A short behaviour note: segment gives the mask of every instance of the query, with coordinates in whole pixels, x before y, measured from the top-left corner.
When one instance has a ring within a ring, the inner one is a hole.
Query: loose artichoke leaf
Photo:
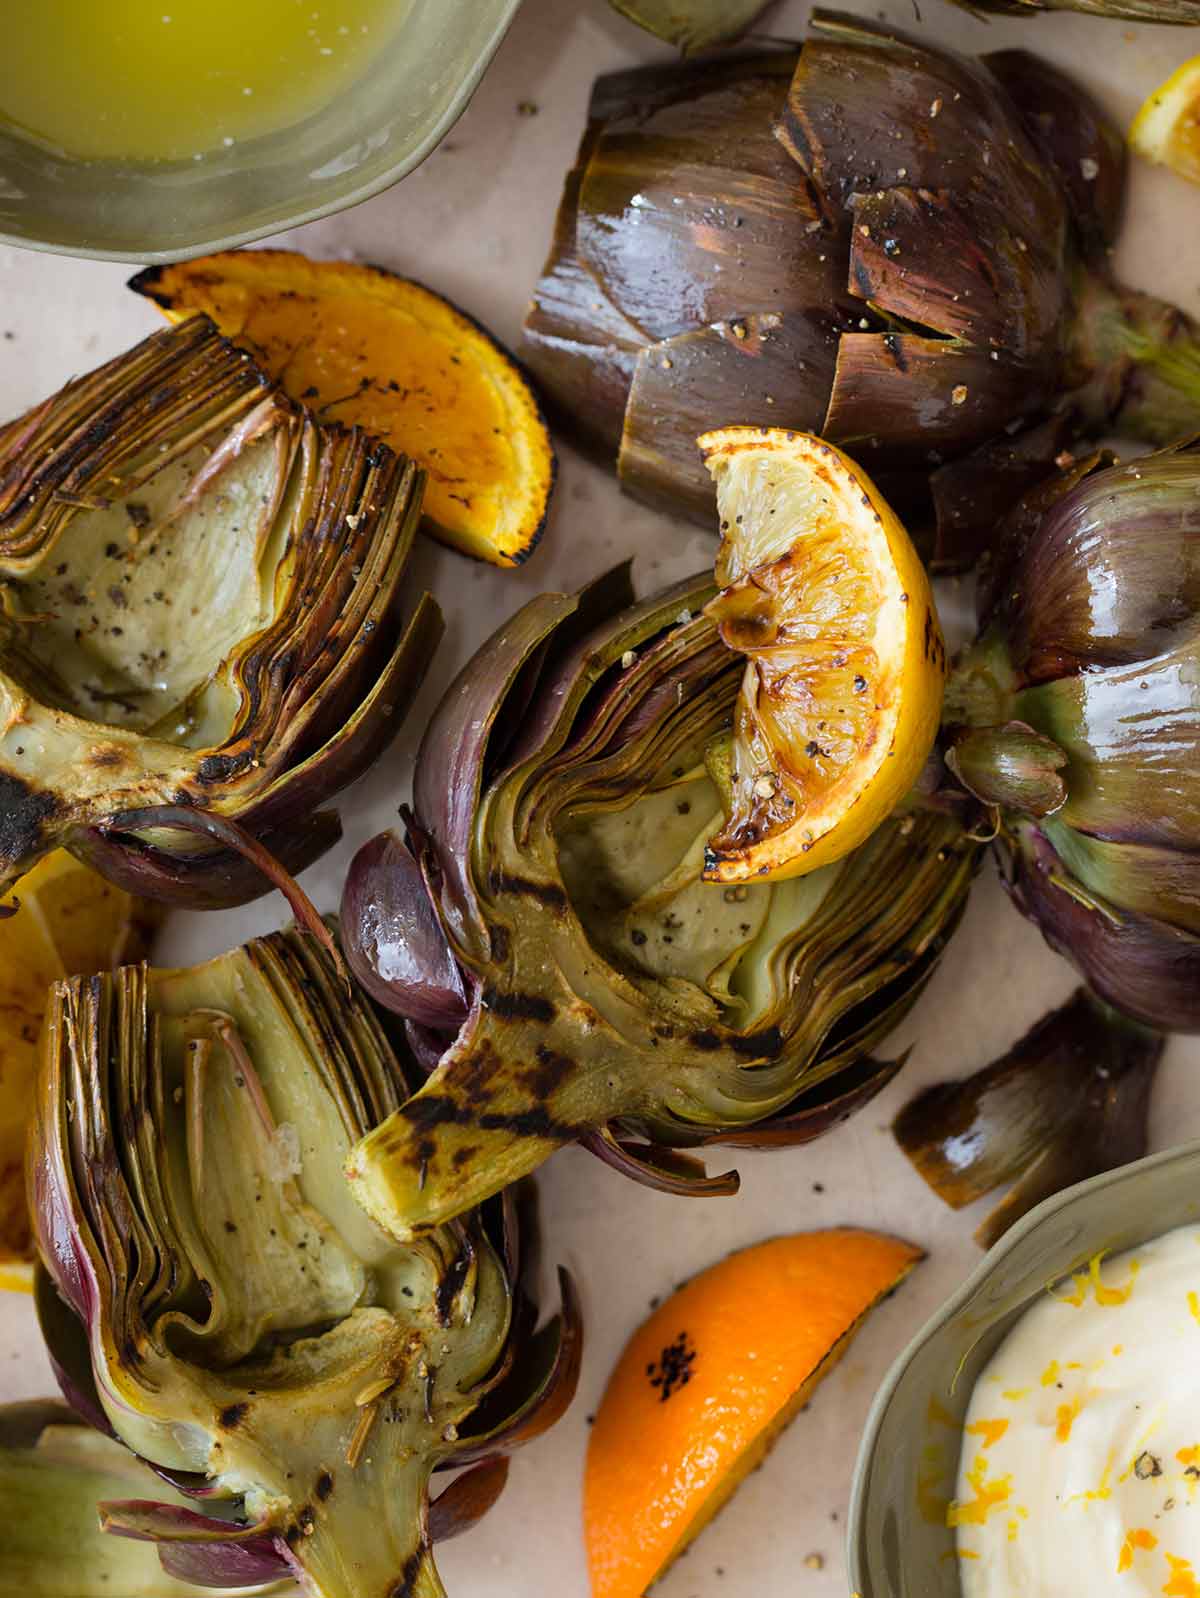
[[[615,10],[639,26],[667,42],[676,45],[686,54],[738,38],[765,8],[767,0],[609,0]]]
[[[123,1445],[83,1425],[62,1405],[13,1405],[0,1412],[0,1592],[9,1598],[185,1598],[196,1589],[164,1573],[154,1547],[104,1535],[97,1521],[97,1503],[139,1491],[183,1507],[190,1501],[163,1483]],[[32,1442],[19,1443],[8,1435],[29,1411],[48,1422]]]
[[[1035,1204],[1075,1182],[1138,1158],[1148,1147],[1148,1100],[1164,1045],[1163,1035],[1116,1012],[1082,988],[1064,1005],[1047,1015],[1002,1056],[965,1079],[936,1084],[907,1103],[892,1127],[898,1143],[919,1174],[948,1205],[958,1209],[1003,1185],[1014,1184],[976,1232],[977,1241],[986,1248]]]

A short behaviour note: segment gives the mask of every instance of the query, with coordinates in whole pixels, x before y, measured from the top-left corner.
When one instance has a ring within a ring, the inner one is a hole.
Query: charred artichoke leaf
[[[615,10],[650,33],[680,48],[685,54],[730,41],[739,37],[765,8],[767,0],[609,0]]]
[[[977,1242],[987,1248],[1034,1205],[1069,1185],[1140,1157],[1146,1150],[1149,1095],[1164,1046],[1163,1034],[1123,1017],[1082,988],[1066,1004],[1043,1019],[999,1059],[965,1079],[934,1085],[906,1105],[894,1123],[895,1138],[920,1175],[947,1204],[958,1209],[1009,1183],[1014,1185],[976,1231]]]
[[[403,574],[420,511],[421,476],[412,466],[354,431],[325,426],[285,399],[202,317],[156,336],[58,393],[5,433],[0,454],[0,884],[8,883],[59,842],[145,895],[232,903],[266,890],[264,879],[202,841],[154,828],[127,845],[128,865],[97,834],[113,817],[164,804],[187,805],[231,818],[300,865],[332,840],[332,828],[311,818],[320,803],[361,771],[394,732],[439,635],[439,619],[428,600],[402,628]],[[216,854],[217,874],[206,884],[203,857]]]
[[[727,887],[702,881],[704,844],[724,819],[719,793],[705,765],[706,749],[729,730],[742,670],[701,611],[714,589],[707,579],[686,583],[633,607],[615,608],[589,633],[572,632],[573,606],[537,600],[492,639],[452,687],[428,729],[415,784],[417,821],[428,843],[435,904],[470,988],[470,1013],[425,1087],[357,1146],[348,1168],[360,1200],[380,1224],[402,1236],[419,1234],[539,1164],[556,1146],[582,1138],[611,1163],[658,1165],[657,1179],[692,1186],[697,1173],[664,1163],[659,1151],[741,1133],[778,1114],[866,1054],[915,1000],[961,910],[979,850],[951,817],[917,811],[891,818],[862,849],[834,867],[781,883]],[[486,782],[489,738],[509,721],[507,704],[535,648],[542,650],[540,679],[521,716],[522,732]],[[369,861],[351,872],[354,902],[371,898]],[[456,781],[447,783],[446,751],[456,751]],[[490,722],[478,716],[485,689]]]
[[[5,1530],[0,1550],[0,1593],[9,1598],[149,1598],[195,1598],[195,1589],[164,1571],[154,1548],[102,1534],[97,1513],[98,1504],[136,1491],[151,1492],[175,1509],[184,1511],[189,1500],[169,1488],[122,1444],[91,1429],[66,1405],[52,1401],[34,1401],[0,1407],[0,1516]],[[272,1588],[281,1593],[299,1591],[290,1583]]]
[[[43,1255],[66,1305],[42,1318],[55,1363],[124,1443],[174,1480],[198,1484],[210,1506],[198,1517],[142,1497],[105,1506],[110,1531],[160,1543],[170,1568],[195,1580],[245,1581],[249,1563],[292,1569],[321,1598],[356,1598],[362,1591],[439,1595],[426,1521],[430,1472],[459,1460],[459,1435],[485,1396],[525,1365],[505,1266],[476,1215],[401,1249],[368,1220],[345,1182],[341,1168],[354,1142],[404,1100],[406,1084],[378,1020],[361,995],[348,996],[328,955],[294,930],[258,940],[200,967],[169,972],[129,966],[107,976],[57,985],[46,1021],[40,1119],[31,1148],[30,1177]],[[80,1341],[91,1367],[80,1370]]]

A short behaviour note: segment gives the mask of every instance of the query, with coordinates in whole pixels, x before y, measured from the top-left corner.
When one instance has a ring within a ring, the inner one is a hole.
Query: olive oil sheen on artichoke
[[[0,121],[39,144],[74,158],[142,162],[194,160],[304,121],[357,81],[410,6],[405,0],[203,0],[0,0],[0,16],[9,24],[0,64]]]

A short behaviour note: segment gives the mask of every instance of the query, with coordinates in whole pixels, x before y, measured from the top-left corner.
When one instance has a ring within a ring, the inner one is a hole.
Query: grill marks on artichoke
[[[705,844],[721,817],[720,795],[704,761],[714,739],[728,734],[744,669],[702,610],[714,590],[696,579],[634,606],[622,582],[605,582],[576,600],[543,595],[504,626],[469,665],[432,718],[417,765],[413,840],[424,842],[435,909],[468,981],[471,1011],[422,1090],[357,1146],[349,1169],[366,1207],[417,1234],[537,1166],[557,1145],[575,1138],[627,1173],[673,1192],[732,1191],[671,1149],[737,1137],[800,1141],[815,1134],[881,1086],[889,1071],[862,1057],[911,1006],[961,911],[977,852],[956,823],[931,814],[885,823],[862,849],[829,870],[775,884],[722,885],[700,881]],[[379,857],[365,850],[353,866],[342,913],[349,930]]]
[[[0,432],[0,776],[39,797],[43,813],[21,829],[0,828],[0,881],[10,880],[57,840],[86,851],[89,831],[117,814],[174,803],[208,806],[271,838],[278,853],[309,858],[330,836],[312,828],[313,809],[363,768],[395,729],[437,638],[438,622],[429,601],[401,628],[402,578],[419,514],[421,478],[413,467],[357,433],[318,423],[268,386],[251,361],[198,318],[153,337]],[[107,845],[100,869],[136,880],[140,892],[179,894],[171,866],[215,849],[160,832],[155,838],[163,869],[144,851],[132,862]]]
[[[512,1288],[476,1217],[430,1233],[420,1244],[400,1247],[366,1218],[344,1178],[342,1164],[355,1138],[401,1102],[407,1092],[395,1057],[365,1000],[347,996],[327,955],[295,931],[273,935],[191,971],[153,971],[139,966],[56,986],[48,1019],[41,1116],[35,1156],[46,1224],[70,1228],[66,1253],[50,1251],[60,1288],[81,1324],[65,1331],[61,1315],[46,1324],[57,1358],[75,1371],[86,1330],[98,1393],[119,1436],[146,1459],[173,1472],[200,1472],[233,1513],[227,1543],[210,1529],[169,1528],[156,1506],[110,1505],[110,1521],[131,1534],[218,1545],[250,1539],[265,1559],[285,1546],[321,1598],[354,1598],[410,1580],[414,1593],[440,1593],[426,1541],[425,1517],[430,1470],[520,1426],[554,1385],[574,1380],[555,1357],[555,1328],[544,1335],[536,1378],[523,1375],[516,1409],[496,1390],[513,1363]],[[482,1438],[471,1434],[470,1417],[486,1394],[494,1394]]]

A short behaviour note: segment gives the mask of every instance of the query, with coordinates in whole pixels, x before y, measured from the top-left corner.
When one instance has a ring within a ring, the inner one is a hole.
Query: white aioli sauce
[[[971,1395],[954,1500],[946,1513],[954,1528],[964,1598],[1135,1598],[1200,1598],[1200,1227],[1188,1226],[1088,1268],[1058,1284],[1020,1319],[985,1369]]]

